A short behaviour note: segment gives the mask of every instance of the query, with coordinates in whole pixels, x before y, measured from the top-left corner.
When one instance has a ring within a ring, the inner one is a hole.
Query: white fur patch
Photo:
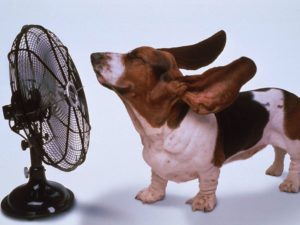
[[[268,110],[269,114],[269,122],[265,128],[263,136],[261,141],[266,145],[269,144],[286,149],[286,143],[285,139],[287,139],[284,132],[284,116],[283,107],[284,103],[283,101],[284,97],[281,89],[270,89],[270,90],[262,92],[253,91],[254,96],[254,100],[260,103]]]
[[[215,147],[217,132],[217,124],[215,116],[213,114],[202,116],[190,110],[178,128],[174,129],[170,129],[166,124],[159,128],[153,128],[133,107],[128,104],[126,106],[138,132],[140,133],[144,147],[143,152],[144,159],[151,168],[161,177],[167,180],[171,180],[177,182],[182,182],[198,178],[201,170],[205,170],[212,166],[212,160]]]
[[[108,59],[106,63],[107,65],[103,67],[100,71],[101,74],[104,78],[109,84],[116,85],[119,79],[123,74],[125,69],[124,65],[122,61],[122,54],[114,53],[107,53]]]

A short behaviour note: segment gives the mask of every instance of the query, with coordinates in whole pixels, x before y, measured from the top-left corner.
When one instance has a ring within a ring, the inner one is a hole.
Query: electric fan
[[[9,120],[10,128],[25,139],[20,143],[23,150],[30,149],[31,165],[29,170],[25,168],[25,174],[29,178],[29,182],[18,187],[2,200],[1,205],[3,212],[11,216],[32,219],[52,215],[69,209],[74,204],[74,196],[72,192],[60,184],[46,179],[45,172],[42,162],[64,171],[71,171],[84,162],[89,144],[90,126],[89,122],[88,109],[82,85],[78,73],[66,47],[62,43],[52,32],[39,25],[25,25],[17,36],[8,55],[10,74],[10,82],[12,93],[11,104],[3,107],[4,117]]]

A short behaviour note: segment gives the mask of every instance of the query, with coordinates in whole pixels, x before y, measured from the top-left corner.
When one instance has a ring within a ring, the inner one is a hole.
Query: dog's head
[[[127,105],[133,107],[154,127],[160,126],[167,121],[170,126],[177,126],[179,121],[185,114],[190,107],[199,114],[205,114],[217,112],[223,109],[232,103],[236,97],[242,85],[250,79],[255,74],[256,70],[255,64],[250,59],[243,57],[223,67],[213,68],[200,75],[187,76],[183,76],[179,69],[197,69],[210,63],[220,54],[224,47],[226,39],[225,33],[221,31],[209,38],[195,45],[173,48],[156,49],[149,47],[143,47],[137,48],[127,54],[109,53],[92,53],[91,59],[94,70],[96,72],[98,81],[104,86],[115,91]]]

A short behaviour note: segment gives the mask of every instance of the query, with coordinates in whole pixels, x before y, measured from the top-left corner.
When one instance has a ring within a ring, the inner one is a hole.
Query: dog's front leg
[[[153,203],[155,202],[163,199],[165,195],[165,192],[167,184],[168,181],[164,179],[159,176],[152,170],[151,184],[146,188],[142,190],[137,194],[135,198],[138,200],[142,201],[144,203]]]
[[[200,211],[209,212],[213,210],[215,208],[216,204],[216,192],[218,181],[220,170],[219,168],[213,165],[212,165],[207,169],[203,169],[199,171],[199,174],[200,190],[196,196],[185,203],[190,204],[191,204],[193,212],[194,211],[198,210]]]

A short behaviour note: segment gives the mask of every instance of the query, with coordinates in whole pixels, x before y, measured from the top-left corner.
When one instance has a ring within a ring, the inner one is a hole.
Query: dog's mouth
[[[97,74],[97,79],[101,85],[111,90],[113,90],[112,84],[111,86],[104,78],[102,74],[95,70],[96,76]]]
[[[100,84],[105,87],[109,89],[117,92],[121,94],[124,93],[125,93],[132,89],[132,85],[129,84],[124,86],[118,86],[110,84],[109,84],[101,74],[95,70],[96,74],[97,74],[97,78]]]
[[[98,81],[102,84],[105,84],[106,82],[103,76],[103,75],[96,71],[95,70],[97,77]]]
[[[95,65],[94,61],[93,63],[92,61],[94,71],[96,75],[97,79],[101,85],[120,94],[126,93],[132,89],[133,87],[134,86],[130,83],[129,83],[125,85],[114,85],[109,83],[101,73],[101,68],[99,68],[99,65]]]

